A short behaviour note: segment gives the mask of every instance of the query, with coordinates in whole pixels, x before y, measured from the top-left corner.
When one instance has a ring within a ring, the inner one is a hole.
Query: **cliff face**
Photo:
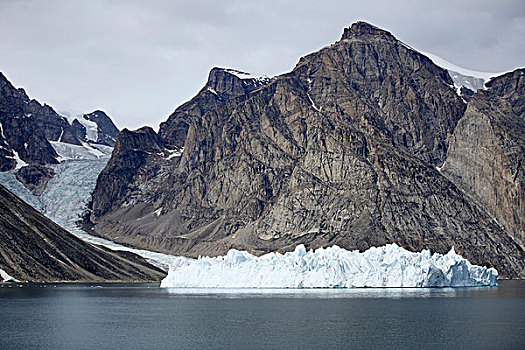
[[[157,281],[164,277],[164,273],[133,254],[112,251],[86,243],[75,237],[45,217],[0,185],[0,267],[10,275],[19,280],[30,281]]]
[[[459,122],[451,140],[447,159],[442,169],[443,173],[477,202],[481,204],[521,245],[525,246],[525,90],[524,68],[493,79],[488,84],[488,91],[478,91],[470,101],[463,117]]]
[[[445,162],[450,140],[467,105],[455,92],[452,80],[446,71],[434,65],[429,59],[400,42],[389,33],[361,21],[346,29],[340,41],[301,59],[292,72],[270,79],[244,83],[238,76],[230,77],[225,70],[212,70],[209,82],[194,99],[177,109],[161,127],[156,150],[145,150],[146,144],[139,142],[132,147],[116,148],[111,161],[101,175],[94,194],[91,220],[98,234],[141,247],[192,256],[223,254],[232,247],[260,254],[272,250],[290,250],[300,243],[312,248],[336,244],[348,249],[363,249],[394,242],[410,250],[428,249],[444,253],[453,246],[473,263],[494,266],[505,276],[523,275],[524,249],[478,205],[434,168]],[[130,164],[122,177],[119,164]],[[146,159],[134,160],[138,151]],[[128,139],[123,132],[117,139]]]
[[[183,147],[188,129],[189,125],[195,121],[199,120],[203,114],[221,105],[227,100],[234,97],[245,95],[259,87],[268,83],[269,79],[264,77],[255,78],[251,78],[248,74],[230,69],[214,68],[210,71],[207,83],[192,100],[184,104],[175,110],[168,120],[160,125],[159,132],[160,137],[169,145],[173,147]]]
[[[81,140],[113,147],[116,141],[116,137],[119,131],[113,122],[105,112],[99,110],[78,117],[71,123],[76,125],[77,136]],[[91,122],[91,125],[88,124],[84,121]],[[83,120],[84,124],[78,121]]]

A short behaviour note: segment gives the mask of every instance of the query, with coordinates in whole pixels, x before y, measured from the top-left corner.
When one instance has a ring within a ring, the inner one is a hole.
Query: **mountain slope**
[[[503,276],[523,276],[525,259],[523,248],[479,206],[435,169],[445,161],[451,137],[466,108],[466,102],[456,94],[450,74],[426,57],[402,43],[389,33],[366,23],[358,22],[345,30],[340,41],[301,59],[292,72],[274,78],[246,91],[234,88],[235,80],[227,81],[213,92],[206,85],[193,100],[182,106],[161,126],[160,136],[149,130],[149,139],[155,139],[156,149],[139,141],[143,131],[120,133],[111,160],[99,177],[93,197],[91,221],[97,234],[141,247],[190,256],[223,254],[232,247],[259,254],[275,250],[290,250],[301,242],[309,248],[337,244],[347,249],[364,249],[393,242],[416,252],[422,249],[445,253],[453,247],[474,264],[495,266]],[[182,156],[169,157],[169,151],[183,146]],[[222,91],[236,91],[223,97],[218,93]],[[140,162],[134,162],[138,152],[142,155]]]
[[[116,252],[93,246],[78,239],[45,217],[0,185],[0,268],[18,280],[37,281],[153,281],[161,279],[165,274],[133,254],[128,253]]]

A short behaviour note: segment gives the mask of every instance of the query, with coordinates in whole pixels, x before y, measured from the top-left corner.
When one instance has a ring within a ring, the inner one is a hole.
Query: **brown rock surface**
[[[223,80],[213,92],[205,87],[193,100],[182,106],[161,126],[159,146],[185,147],[181,157],[168,157],[169,149],[159,149],[136,162],[121,149],[116,149],[109,164],[101,175],[94,194],[91,221],[100,235],[145,248],[192,256],[223,254],[232,247],[260,254],[272,250],[290,250],[300,243],[312,248],[337,244],[348,249],[363,249],[394,242],[410,250],[428,249],[444,253],[453,246],[474,264],[494,266],[505,276],[524,276],[524,249],[479,206],[434,168],[445,160],[450,138],[465,110],[466,103],[455,93],[450,76],[427,58],[395,39],[391,34],[365,23],[360,22],[347,29],[339,42],[301,59],[293,71],[244,92],[231,86],[238,82]],[[115,164],[133,164],[131,175],[119,176],[124,168]],[[220,96],[221,90],[235,93]]]
[[[490,82],[488,91],[478,91],[470,101],[463,117],[459,122],[450,143],[450,149],[445,163],[442,169],[443,173],[477,202],[481,204],[524,248],[525,244],[525,96],[525,88],[524,70],[521,69],[494,79]]]

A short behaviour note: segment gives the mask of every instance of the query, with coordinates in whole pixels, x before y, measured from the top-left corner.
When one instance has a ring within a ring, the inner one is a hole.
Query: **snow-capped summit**
[[[93,144],[100,144],[113,147],[115,145],[116,137],[119,131],[118,129],[106,113],[99,110],[92,112],[93,113],[76,115],[65,112],[60,112],[60,115],[67,119],[68,123],[75,129],[75,135],[81,140]]]
[[[461,88],[463,87],[474,92],[480,89],[486,89],[485,84],[492,78],[505,74],[507,72],[501,72],[497,73],[476,71],[460,67],[434,54],[426,52],[418,51],[429,58],[438,66],[447,70],[454,83],[457,92],[461,95]]]

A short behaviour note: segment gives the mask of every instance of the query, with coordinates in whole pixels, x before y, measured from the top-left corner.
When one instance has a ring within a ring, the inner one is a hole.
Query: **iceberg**
[[[444,255],[438,253],[432,254],[427,250],[417,253],[408,251],[393,243],[382,247],[373,247],[362,253],[356,250],[351,251],[335,246],[306,251],[305,245],[298,245],[293,252],[281,254],[276,252],[257,257],[246,252],[233,249],[228,252],[226,256],[212,257],[202,257],[195,259],[180,257],[172,261],[167,277],[161,283],[161,287],[172,288],[343,288],[366,287],[454,287],[495,286],[498,274],[495,269],[473,265],[455,252],[454,248]]]

